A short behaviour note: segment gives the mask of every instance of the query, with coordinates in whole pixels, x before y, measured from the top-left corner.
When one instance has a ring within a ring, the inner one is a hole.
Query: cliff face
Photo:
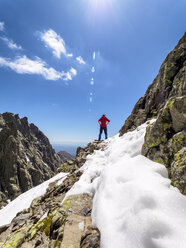
[[[61,164],[61,160],[59,156],[55,153],[46,136],[33,124],[29,124],[27,118],[20,119],[18,115],[14,115],[10,113],[0,114],[0,208],[7,203],[7,199],[11,200],[15,198],[20,194],[37,185],[48,179],[54,175],[54,173]]]
[[[121,129],[119,134],[122,135],[129,130],[133,129],[143,123],[148,119],[153,118],[157,118],[156,122],[151,125],[147,130],[145,140],[142,151],[142,154],[153,160],[164,164],[168,168],[170,177],[174,185],[178,187],[182,193],[186,194],[186,32],[177,45],[168,55],[161,66],[159,73],[147,90],[144,96],[139,99],[132,112]]]

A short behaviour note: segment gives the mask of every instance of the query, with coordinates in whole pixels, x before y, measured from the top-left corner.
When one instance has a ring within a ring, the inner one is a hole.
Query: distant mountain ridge
[[[71,154],[65,151],[61,151],[57,153],[60,157],[63,162],[67,162],[69,160],[73,160],[75,157]]]
[[[27,117],[20,119],[18,115],[15,115],[11,113],[0,114],[0,207],[6,204],[8,199],[12,200],[20,194],[35,186],[52,177],[56,171],[59,166],[63,163],[62,159],[56,154],[49,141],[47,137],[33,124],[28,123]]]

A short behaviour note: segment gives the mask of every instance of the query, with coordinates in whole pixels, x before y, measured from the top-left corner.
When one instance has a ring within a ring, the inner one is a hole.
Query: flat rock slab
[[[83,194],[81,195],[73,195],[68,197],[63,203],[63,207],[68,213],[67,221],[66,221],[64,229],[64,233],[63,240],[61,244],[60,248],[80,248],[82,240],[83,240],[92,233],[97,231],[93,230],[92,228],[92,224],[90,215],[92,207],[92,198],[87,194]]]
[[[85,218],[87,217],[72,214],[67,220],[66,225],[65,223],[64,233],[64,237],[61,246],[61,248],[79,248],[80,246],[81,238],[82,238],[85,227]]]

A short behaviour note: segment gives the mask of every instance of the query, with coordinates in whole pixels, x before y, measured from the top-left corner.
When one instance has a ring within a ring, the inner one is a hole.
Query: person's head
[[[105,117],[105,114],[101,115],[104,117]]]

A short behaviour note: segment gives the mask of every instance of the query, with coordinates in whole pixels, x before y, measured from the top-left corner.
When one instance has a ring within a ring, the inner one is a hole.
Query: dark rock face
[[[18,115],[14,115],[10,113],[0,114],[0,207],[6,204],[8,199],[12,200],[22,193],[48,179],[54,175],[54,173],[61,164],[61,160],[59,156],[55,153],[51,146],[47,137],[33,124],[29,124],[27,118],[20,119]]]
[[[186,194],[186,155],[185,151],[186,143],[186,32],[173,51],[169,53],[169,54],[163,63],[157,76],[154,81],[149,87],[144,97],[140,98],[140,99],[135,106],[131,114],[120,131],[120,135],[122,135],[129,130],[136,128],[139,125],[143,123],[150,118],[156,118],[157,120],[150,126],[147,129],[145,140],[141,153],[154,161],[164,164],[168,169],[170,177],[172,180],[173,185],[178,187],[182,193]]]

